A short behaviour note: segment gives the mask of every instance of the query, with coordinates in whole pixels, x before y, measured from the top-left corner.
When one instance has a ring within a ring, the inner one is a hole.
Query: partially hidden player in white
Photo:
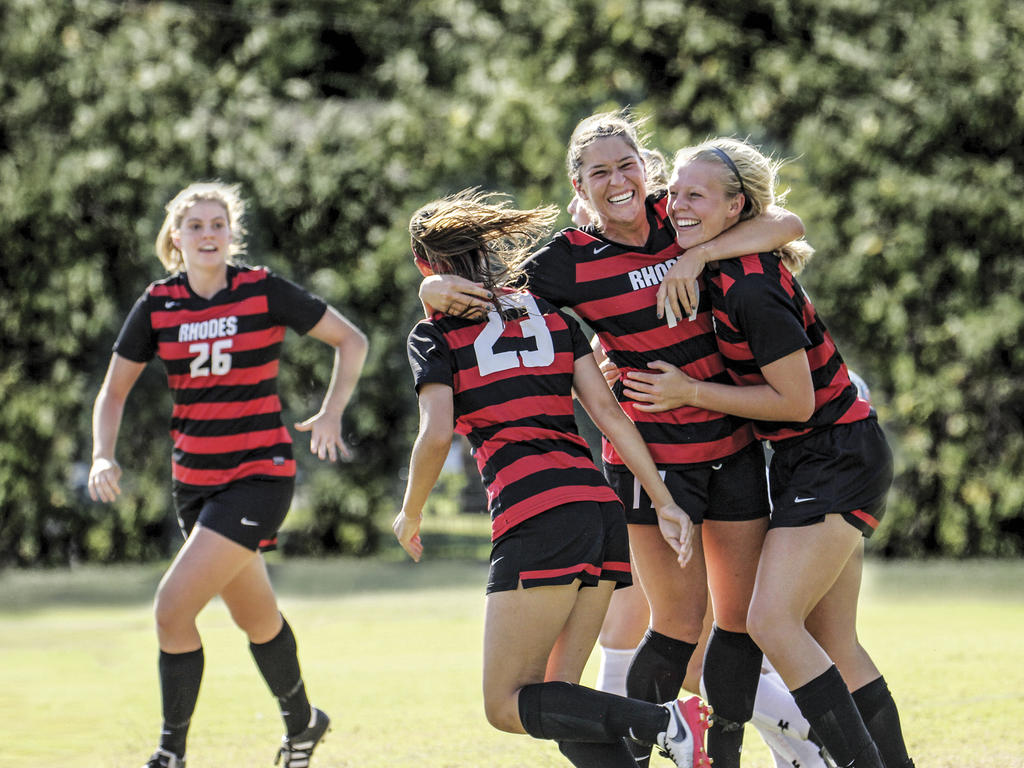
[[[290,436],[282,422],[276,382],[281,345],[288,327],[326,343],[334,352],[333,373],[319,413],[294,427],[310,434],[310,452],[331,462],[349,454],[341,433],[341,421],[368,352],[365,335],[325,301],[266,269],[235,263],[244,246],[244,203],[236,186],[214,182],[191,184],[170,201],[156,245],[157,255],[171,276],[150,285],[134,305],[121,331],[93,411],[93,458],[88,484],[93,500],[112,503],[120,493],[122,470],[114,455],[127,397],[149,360],[156,356],[164,363],[174,404],[171,418],[173,495],[179,525],[186,540],[160,583],[155,602],[163,724],[157,749],[144,768],[183,768],[188,730],[204,670],[204,651],[195,618],[213,597],[220,595],[238,626],[247,633],[253,658],[280,707],[286,730],[277,758],[287,768],[305,768],[330,719],[309,702],[300,670],[294,634],[279,610],[261,553],[273,548],[293,495],[295,467]]]
[[[798,240],[776,250],[723,260],[706,268],[720,350],[733,383],[696,381],[674,367],[655,362],[649,371],[630,371],[624,376],[627,391],[644,413],[690,404],[751,418],[758,438],[770,441],[773,451],[769,471],[773,510],[747,619],[749,632],[777,669],[810,726],[838,765],[860,768],[911,768],[896,705],[881,673],[857,638],[856,619],[865,540],[881,521],[893,473],[891,453],[872,407],[859,393],[828,330],[794,276],[814,251]],[[668,210],[683,248],[689,248],[721,233],[775,201],[776,165],[750,144],[732,139],[718,139],[677,152],[670,180]]]
[[[420,533],[424,504],[439,475],[456,429],[468,437],[487,493],[492,521],[492,544],[484,626],[483,697],[487,719],[497,730],[554,740],[565,757],[578,768],[635,768],[626,741],[658,746],[675,766],[709,767],[704,745],[708,710],[697,697],[661,704],[622,697],[578,685],[614,589],[631,581],[626,522],[621,502],[594,464],[586,441],[579,435],[574,417],[573,392],[645,487],[657,511],[659,529],[681,564],[693,555],[694,530],[689,518],[675,503],[641,437],[607,388],[578,322],[539,297],[516,288],[519,263],[555,219],[555,207],[518,210],[503,201],[470,190],[424,205],[410,220],[413,259],[423,274],[454,274],[480,283],[494,299],[486,315],[475,320],[434,313],[411,331],[407,345],[421,409],[419,431],[412,450],[405,499],[392,527],[398,540],[416,562],[425,552]]]

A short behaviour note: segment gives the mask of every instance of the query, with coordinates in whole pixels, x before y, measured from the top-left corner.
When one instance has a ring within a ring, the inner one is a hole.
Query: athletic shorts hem
[[[846,522],[859,530],[865,538],[870,538],[885,514],[886,500],[893,476],[892,455],[884,435],[875,417],[834,426],[813,433],[805,439],[776,450],[772,458],[770,479],[773,507],[770,528],[805,526],[820,522],[829,514],[840,514]]]
[[[557,506],[522,521],[493,542],[486,594],[545,586],[567,585],[578,581],[580,586],[595,586],[602,580],[612,580],[617,587],[632,584],[629,560],[628,535],[622,508],[618,501],[602,502],[585,501]]]

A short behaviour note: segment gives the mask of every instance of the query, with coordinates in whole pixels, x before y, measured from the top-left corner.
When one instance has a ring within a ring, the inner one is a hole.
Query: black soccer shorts
[[[628,532],[620,503],[587,501],[558,506],[528,518],[499,537],[492,545],[487,593],[515,590],[521,582],[524,588],[570,584],[578,578],[581,586],[596,586],[600,580],[616,581],[616,588],[632,584],[629,556]]]
[[[791,443],[785,441],[776,446],[769,469],[769,482],[773,507],[770,528],[803,526],[822,521],[826,514],[837,513],[869,538],[884,516],[886,499],[893,477],[893,462],[891,450],[875,417],[855,422],[837,425],[810,434]]]
[[[696,526],[705,520],[728,521],[747,521],[767,517],[770,512],[763,450],[759,444],[753,443],[740,451],[717,462],[662,470],[662,476],[676,504],[684,510]],[[625,507],[627,524],[658,525],[657,515],[646,492],[632,473],[606,467],[605,475]]]
[[[225,486],[208,489],[195,486],[175,485],[173,495],[179,526],[186,539],[196,522],[253,551],[267,552],[276,548],[278,530],[285,518],[290,506],[295,484],[293,478],[267,477],[255,476],[238,479]]]

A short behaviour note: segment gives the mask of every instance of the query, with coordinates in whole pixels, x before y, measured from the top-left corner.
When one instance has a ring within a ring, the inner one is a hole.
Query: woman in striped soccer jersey
[[[883,677],[856,636],[856,616],[865,540],[880,523],[892,477],[892,456],[871,405],[860,395],[828,330],[794,276],[814,252],[806,242],[797,241],[770,252],[756,252],[708,266],[706,284],[711,295],[718,342],[731,382],[698,381],[664,362],[654,363],[651,371],[626,374],[626,392],[646,414],[689,404],[753,419],[756,437],[771,442],[770,486],[773,508],[748,617],[750,632],[785,681],[805,718],[838,765],[862,768],[911,768],[895,704]],[[748,143],[729,139],[718,139],[678,152],[669,184],[668,211],[682,247],[690,248],[736,225],[774,203],[777,165]]]
[[[628,417],[634,421],[675,499],[698,528],[693,559],[682,569],[657,529],[655,512],[640,483],[607,440],[603,449],[605,475],[625,506],[633,563],[651,609],[651,624],[629,666],[626,691],[630,697],[657,702],[677,695],[702,631],[710,587],[715,623],[705,654],[703,671],[708,700],[715,712],[707,749],[717,768],[738,768],[745,722],[751,717],[763,654],[746,634],[746,615],[769,513],[763,454],[746,419],[689,406],[654,414],[637,412],[619,383],[614,391]],[[601,113],[579,122],[571,137],[567,154],[568,176],[593,225],[563,230],[524,264],[528,289],[559,307],[571,309],[593,328],[609,360],[623,372],[643,370],[654,360],[666,360],[708,381],[729,381],[715,343],[709,300],[704,290],[696,304],[691,285],[673,290],[668,313],[656,297],[663,278],[682,253],[666,213],[664,191],[648,194],[645,163],[636,123],[623,113]],[[798,218],[782,209],[773,209],[698,250],[703,258],[716,258],[779,246],[804,232]],[[425,304],[452,311],[479,300],[486,292],[469,284],[435,278],[424,281],[421,292]],[[648,765],[642,745],[631,745],[640,767]]]
[[[779,675],[767,660],[763,660],[750,721],[755,727],[768,747],[778,768],[791,768],[797,764],[802,768],[829,768],[821,749]],[[595,686],[600,690],[626,695],[627,678],[632,659],[648,628],[650,609],[641,586],[635,585],[614,592],[598,641],[600,659]],[[706,646],[713,624],[713,611],[709,605],[700,639],[687,667],[682,689],[707,695],[701,683]],[[669,162],[656,150],[641,147],[641,156],[644,162],[648,193],[664,195],[668,185]],[[567,209],[575,227],[582,228],[590,225],[586,204],[575,194]],[[599,344],[591,343],[606,379],[613,383],[619,379],[620,371],[607,358]],[[695,283],[685,270],[694,266],[680,263],[686,259],[686,253],[668,272],[678,272],[674,281],[682,291]],[[868,400],[867,387],[851,370],[851,377]],[[667,273],[662,286],[672,280]]]
[[[171,422],[173,499],[185,542],[159,585],[155,602],[163,724],[158,748],[144,768],[180,768],[185,765],[186,738],[204,667],[204,653],[195,618],[212,597],[220,594],[237,625],[247,633],[253,658],[279,704],[286,730],[278,756],[287,768],[304,766],[328,727],[328,715],[309,704],[299,666],[294,635],[279,611],[261,553],[272,548],[293,496],[295,469],[290,436],[283,424],[276,386],[280,351],[287,327],[322,341],[334,349],[333,374],[319,412],[295,427],[310,434],[310,450],[321,459],[334,461],[349,454],[341,434],[341,418],[361,372],[368,345],[364,334],[326,302],[265,268],[240,265],[233,258],[244,250],[244,204],[237,187],[216,182],[191,184],[166,206],[166,217],[156,243],[157,256],[171,275],[150,285],[132,309],[120,333],[93,412],[93,458],[88,487],[93,500],[112,503],[119,494],[122,470],[115,458],[115,446],[127,397],[148,361],[157,356],[164,363],[174,404]]]
[[[414,258],[423,275],[454,274],[483,283],[494,297],[485,316],[476,320],[434,314],[414,327],[407,344],[420,404],[420,430],[412,451],[405,498],[393,525],[397,539],[415,561],[424,554],[420,534],[423,506],[443,466],[455,429],[469,438],[487,492],[492,520],[492,548],[484,631],[484,707],[489,722],[499,730],[555,740],[572,765],[589,768],[635,768],[625,741],[659,746],[676,766],[708,766],[703,739],[707,712],[697,699],[652,703],[601,692],[578,685],[615,586],[631,583],[627,534],[622,505],[595,465],[574,420],[573,391],[651,496],[665,544],[683,564],[691,554],[693,527],[664,485],[641,437],[612,396],[577,322],[532,293],[516,289],[520,261],[557,215],[554,207],[520,210],[471,190],[427,204],[413,215],[410,225]]]

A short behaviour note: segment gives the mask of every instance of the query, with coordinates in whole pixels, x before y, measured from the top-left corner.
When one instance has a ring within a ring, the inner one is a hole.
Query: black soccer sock
[[[687,666],[695,648],[695,644],[669,637],[649,628],[634,656],[627,675],[627,695],[631,698],[661,704],[677,699],[684,678]],[[641,744],[627,743],[639,768],[647,768],[651,749]]]
[[[882,676],[852,692],[852,698],[864,721],[866,727],[878,747],[886,768],[913,768],[914,764],[908,754],[902,732],[898,710],[886,682]]]
[[[191,718],[195,708],[204,668],[204,653],[202,647],[194,651],[176,654],[160,651],[158,665],[161,691],[163,715],[163,724],[160,737],[160,747],[181,757],[185,755],[187,735]]]
[[[703,676],[708,702],[713,709],[712,726],[707,734],[707,751],[717,768],[739,768],[745,724],[752,716],[762,660],[762,652],[748,634],[728,631],[714,625],[708,642],[703,665]]]
[[[282,630],[272,640],[261,644],[250,643],[250,650],[259,670],[267,683],[272,694],[277,697],[288,736],[297,735],[308,727],[311,714],[311,707],[307,696],[298,661],[296,640],[287,621],[283,620]]]
[[[622,740],[604,743],[590,742],[568,741],[558,741],[559,751],[577,768],[634,768],[635,764],[632,756]]]
[[[837,765],[843,768],[884,768],[878,750],[866,728],[849,692],[837,668],[833,665],[822,674],[792,692],[795,701],[802,713]]]
[[[651,745],[668,726],[669,713],[663,706],[634,700],[561,681],[525,685],[518,695],[518,710],[524,729],[533,737],[560,741],[572,741],[606,743],[617,742],[626,737]]]

